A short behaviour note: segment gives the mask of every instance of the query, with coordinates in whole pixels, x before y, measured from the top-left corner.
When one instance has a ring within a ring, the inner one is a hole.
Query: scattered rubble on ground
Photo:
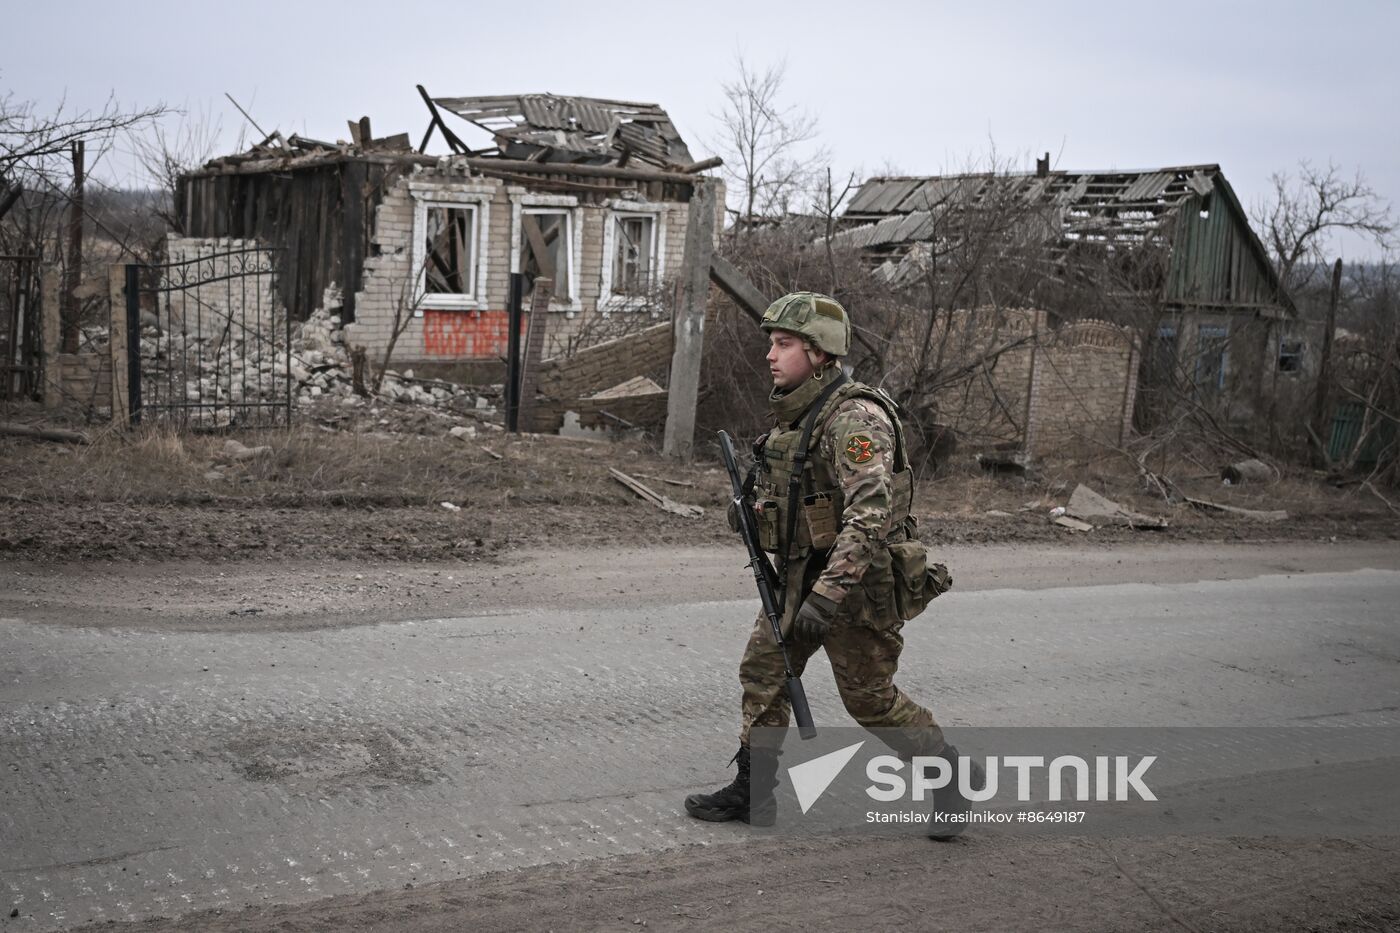
[[[1263,484],[1278,480],[1278,473],[1276,469],[1260,460],[1251,458],[1227,465],[1221,469],[1221,477],[1226,485],[1236,485],[1246,483]]]
[[[1285,510],[1257,510],[1217,503],[1187,496],[1184,500],[1195,508],[1206,511],[1222,512],[1259,521],[1283,521],[1289,519],[1289,513]]]
[[[633,477],[614,468],[608,468],[612,478],[633,492],[639,497],[662,510],[688,518],[701,518],[705,511],[701,506],[683,504],[657,493]]]

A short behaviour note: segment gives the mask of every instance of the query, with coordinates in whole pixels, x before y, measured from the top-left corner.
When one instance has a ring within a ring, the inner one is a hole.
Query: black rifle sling
[[[797,510],[800,497],[801,478],[808,458],[809,447],[816,420],[827,400],[846,380],[845,373],[838,372],[832,383],[823,390],[813,402],[804,419],[803,430],[789,480],[786,532],[778,576],[783,586],[780,610],[785,610],[788,590],[787,570],[795,544]]]

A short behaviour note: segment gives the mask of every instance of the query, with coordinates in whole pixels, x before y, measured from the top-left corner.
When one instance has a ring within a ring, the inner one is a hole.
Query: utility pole
[[[1343,265],[1340,258],[1334,263],[1328,309],[1319,362],[1315,394],[1315,405],[1313,419],[1316,435],[1324,448],[1322,452],[1325,459],[1328,436],[1326,420],[1332,346],[1334,339]]]
[[[697,178],[692,185],[683,258],[681,299],[673,320],[673,350],[668,391],[668,405],[663,442],[663,455],[685,462],[692,458],[696,410],[703,351],[703,333],[713,251],[716,216],[716,185],[705,179]]]
[[[73,187],[70,197],[65,278],[61,306],[62,352],[72,354],[79,352],[80,346],[79,318],[80,310],[77,294],[82,278],[82,235],[84,207],[84,141],[78,140],[72,143]]]

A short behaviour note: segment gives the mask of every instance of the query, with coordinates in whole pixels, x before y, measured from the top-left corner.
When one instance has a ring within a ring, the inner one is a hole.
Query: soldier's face
[[[801,336],[783,330],[772,330],[770,334],[770,349],[766,357],[775,387],[779,389],[785,389],[798,386],[811,376],[814,371],[813,365],[807,354],[805,342]]]

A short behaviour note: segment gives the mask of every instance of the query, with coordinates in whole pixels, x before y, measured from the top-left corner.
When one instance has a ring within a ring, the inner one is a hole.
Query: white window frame
[[[616,225],[618,220],[625,217],[648,217],[653,220],[652,265],[651,278],[654,283],[663,282],[665,273],[666,220],[670,210],[668,205],[642,201],[615,201],[604,205],[609,208],[605,220],[602,267],[600,271],[600,290],[599,309],[605,316],[614,311],[639,311],[642,305],[635,296],[617,295],[612,294],[613,272],[617,247]]]
[[[571,196],[532,194],[517,192],[511,194],[512,211],[510,267],[511,272],[519,272],[522,257],[520,243],[523,235],[522,214],[551,214],[564,213],[566,217],[566,235],[570,238],[567,251],[569,292],[567,296],[554,293],[551,297],[549,311],[563,311],[570,317],[583,310],[579,278],[582,263],[581,244],[581,219],[578,198]]]
[[[490,222],[489,207],[492,193],[488,190],[451,190],[432,185],[410,184],[410,191],[413,197],[414,212],[411,255],[411,269],[415,277],[414,292],[414,317],[421,317],[424,310],[480,310],[487,306],[485,292],[487,280],[487,241]],[[475,258],[470,294],[426,293],[426,237],[427,211],[431,208],[472,208],[473,212]]]

